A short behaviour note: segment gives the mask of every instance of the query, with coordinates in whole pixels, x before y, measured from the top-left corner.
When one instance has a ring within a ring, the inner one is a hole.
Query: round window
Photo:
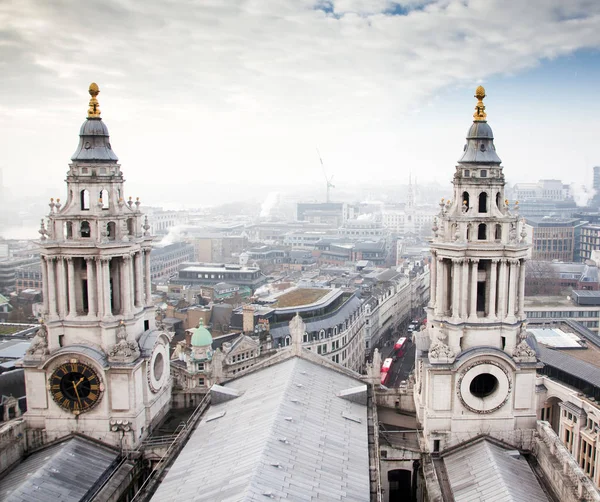
[[[499,382],[497,378],[493,375],[489,373],[482,373],[473,378],[469,387],[471,394],[478,398],[484,398],[494,393],[498,387]]]
[[[160,380],[162,376],[164,369],[164,359],[162,353],[159,352],[155,358],[153,367],[154,377],[156,380]]]

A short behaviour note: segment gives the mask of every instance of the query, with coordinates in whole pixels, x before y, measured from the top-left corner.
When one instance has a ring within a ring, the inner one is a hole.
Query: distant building
[[[246,267],[239,265],[213,264],[212,263],[190,263],[179,270],[177,277],[171,280],[169,284],[180,285],[215,285],[222,282],[242,286],[248,286],[253,291],[266,282],[266,278],[258,267]]]
[[[321,223],[331,225],[337,227],[341,226],[345,221],[355,217],[357,213],[356,207],[350,204],[333,202],[328,202],[324,203],[297,203],[297,221],[308,221],[312,223]]]
[[[580,252],[581,260],[584,261],[592,259],[592,252],[595,250],[600,250],[600,224],[589,224],[581,226],[580,237]]]
[[[600,291],[579,290],[575,290],[567,297],[562,295],[558,296],[543,296],[525,297],[524,302],[524,308],[526,316],[530,321],[535,322],[575,321],[591,331],[597,333],[599,332],[600,316]]]
[[[179,242],[160,247],[156,247],[152,249],[151,256],[151,281],[155,281],[167,279],[177,274],[177,272],[182,264],[194,261],[194,245],[183,242]]]
[[[386,266],[388,259],[388,250],[386,240],[365,240],[361,242],[353,242],[346,239],[323,239],[316,243],[313,254],[319,264],[332,265],[344,265],[351,262],[355,262],[363,260],[367,260],[376,266]]]
[[[15,290],[17,294],[26,289],[37,289],[42,290],[42,275],[40,262],[33,264],[20,267],[16,270],[15,286]]]
[[[16,285],[17,270],[21,267],[35,264],[39,264],[40,260],[39,253],[38,255],[23,257],[21,256],[4,258],[0,259],[0,292],[10,292],[15,289]]]
[[[231,327],[242,329],[246,332],[251,332],[262,322],[268,321],[269,330],[273,340],[274,347],[284,347],[290,345],[291,341],[288,322],[299,312],[306,324],[306,332],[303,338],[303,346],[321,355],[325,355],[334,362],[357,371],[364,365],[365,345],[365,320],[363,302],[353,293],[339,289],[325,288],[293,288],[266,298],[261,298],[260,304],[245,306],[233,311]]]
[[[185,211],[177,211],[163,210],[162,208],[148,207],[145,208],[146,214],[150,228],[149,230],[151,235],[166,235],[170,229],[177,226],[187,224],[189,214]]]
[[[559,180],[540,180],[536,183],[516,183],[513,188],[513,197],[520,202],[528,200],[540,200],[538,199],[561,201],[571,198],[570,186]]]
[[[574,256],[575,228],[578,224],[579,220],[575,218],[555,218],[551,217],[539,218],[534,218],[528,217],[526,220],[526,231],[528,235],[528,239],[532,246],[531,260],[548,261],[557,260],[565,262],[570,262],[574,261]]]
[[[228,262],[233,261],[234,257],[244,251],[248,244],[248,238],[244,235],[230,235],[210,234],[208,235],[193,236],[192,240],[194,247],[194,261],[213,263],[216,262]]]

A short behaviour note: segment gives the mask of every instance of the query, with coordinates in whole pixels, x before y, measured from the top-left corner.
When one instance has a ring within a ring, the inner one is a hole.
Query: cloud
[[[533,67],[548,58],[556,58],[579,49],[600,47],[600,3],[593,1],[529,1],[483,0],[463,1],[315,0],[159,1],[107,0],[103,2],[4,0],[0,5],[0,57],[4,88],[0,98],[0,133],[18,150],[7,154],[10,162],[24,161],[33,170],[50,161],[56,173],[64,171],[64,162],[75,145],[77,123],[85,116],[87,83],[97,81],[101,87],[100,103],[118,155],[129,163],[126,173],[161,175],[161,167],[169,164],[170,174],[195,179],[217,178],[225,172],[252,179],[257,171],[267,176],[294,177],[315,163],[314,179],[320,176],[314,157],[314,143],[329,145],[328,158],[336,159],[335,151],[372,140],[378,148],[377,135],[398,126],[398,117],[425,106],[439,90]],[[349,175],[358,174],[363,167],[342,152],[336,157]],[[18,132],[21,127],[36,135],[39,147],[28,150]],[[37,125],[31,122],[31,110],[40,110]]]

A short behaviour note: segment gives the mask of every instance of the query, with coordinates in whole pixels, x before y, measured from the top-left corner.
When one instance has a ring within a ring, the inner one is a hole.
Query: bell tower
[[[534,390],[536,362],[535,354],[524,341],[525,329],[524,301],[525,263],[528,247],[525,241],[524,221],[519,217],[518,201],[511,208],[504,196],[505,181],[501,161],[496,152],[492,130],[488,123],[484,105],[485,91],[480,85],[476,91],[477,103],[462,155],[455,169],[453,199],[440,201],[440,212],[433,225],[431,281],[427,328],[417,335],[416,387],[415,396],[417,411],[429,447],[432,451],[450,446],[483,432],[513,444],[523,434],[519,431],[535,427],[535,407]]]
[[[169,337],[156,329],[151,298],[150,267],[151,237],[148,232],[149,227],[139,208],[139,200],[125,200],[123,175],[117,157],[112,149],[108,131],[100,116],[97,85],[93,82],[89,88],[90,99],[87,117],[80,130],[78,147],[72,157],[67,176],[67,197],[65,203],[51,199],[47,224],[42,220],[40,246],[45,320],[25,358],[28,411],[26,416],[30,430],[43,430],[43,436],[49,441],[74,432],[82,433],[111,444],[135,447],[167,410],[171,396],[168,351]]]

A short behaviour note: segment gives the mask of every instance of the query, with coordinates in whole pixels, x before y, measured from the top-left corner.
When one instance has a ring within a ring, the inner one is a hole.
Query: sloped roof
[[[79,437],[75,437],[46,448],[31,455],[9,472],[0,482],[0,499],[6,502],[61,502],[80,501],[97,482],[116,459],[119,454],[115,451]]]
[[[443,457],[450,485],[456,502],[486,502],[492,500],[496,502],[545,502],[549,500],[542,489],[526,459],[519,455],[517,450],[507,450],[486,440],[480,440],[472,444],[459,449]]]
[[[369,500],[369,462],[366,407],[337,396],[341,391],[357,386],[358,380],[331,369],[297,357],[293,357],[282,362],[251,373],[226,384],[226,388],[236,390],[241,395],[233,400],[211,406],[181,452],[153,497],[152,501],[244,501],[269,499],[282,500],[321,500],[354,502]]]

